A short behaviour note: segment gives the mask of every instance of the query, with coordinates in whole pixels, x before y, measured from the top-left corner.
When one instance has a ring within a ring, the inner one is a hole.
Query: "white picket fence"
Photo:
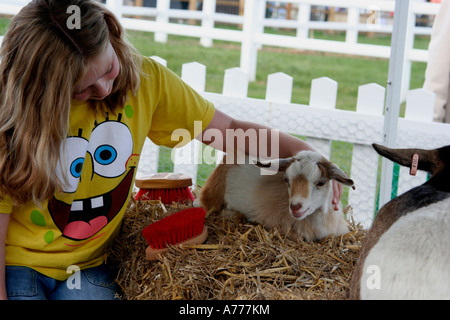
[[[375,83],[361,85],[358,90],[356,112],[335,109],[338,83],[327,77],[312,80],[309,105],[291,104],[293,78],[283,73],[276,73],[268,76],[266,95],[265,99],[247,98],[248,75],[239,68],[225,70],[223,94],[205,92],[206,66],[195,62],[183,64],[181,78],[213,103],[217,109],[221,110],[233,117],[267,125],[288,133],[307,137],[305,140],[326,156],[331,154],[331,141],[343,141],[353,145],[351,157],[345,160],[352,165],[349,174],[356,184],[356,190],[349,190],[348,202],[352,207],[355,220],[366,227],[370,226],[376,209],[378,164],[380,159],[371,146],[372,143],[383,143],[383,114],[385,95],[385,88]],[[422,89],[408,91],[405,118],[399,119],[397,147],[415,147],[428,149],[450,144],[450,124],[432,122],[434,94]],[[195,182],[197,177],[198,165],[202,160],[201,143],[195,140],[184,147],[174,150],[174,171],[190,175]],[[157,172],[159,148],[148,140],[142,152],[137,175],[141,176]],[[410,176],[408,168],[401,168],[398,185],[399,194],[427,180],[426,173],[420,172],[415,176]],[[163,64],[167,64],[164,59],[153,57]]]

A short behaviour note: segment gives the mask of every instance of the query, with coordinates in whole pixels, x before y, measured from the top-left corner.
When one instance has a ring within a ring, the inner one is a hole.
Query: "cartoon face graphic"
[[[64,237],[76,241],[88,239],[104,228],[118,213],[126,203],[128,199],[128,195],[137,163],[138,155],[132,154],[133,146],[133,141],[131,133],[128,127],[120,122],[121,114],[118,121],[107,120],[95,126],[88,140],[82,137],[81,129],[77,136],[68,137],[63,143],[60,163],[56,170],[60,178],[64,183],[63,194],[53,197],[49,202],[48,208],[54,222]]]

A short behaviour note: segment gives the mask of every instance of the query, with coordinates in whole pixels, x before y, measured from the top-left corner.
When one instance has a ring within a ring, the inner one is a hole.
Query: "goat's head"
[[[335,164],[327,160],[317,152],[307,151],[301,151],[296,156],[278,160],[278,166],[272,166],[278,168],[278,171],[284,173],[284,178],[288,186],[289,196],[289,209],[292,216],[300,220],[314,212],[319,208],[323,206],[331,206],[331,201],[329,195],[332,191],[331,180],[335,180],[345,185],[353,186],[354,182]],[[265,164],[258,162],[257,166],[266,168],[271,167],[271,163]]]

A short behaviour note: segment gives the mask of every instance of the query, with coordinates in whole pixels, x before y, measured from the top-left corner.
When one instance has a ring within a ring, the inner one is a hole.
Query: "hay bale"
[[[205,220],[210,232],[207,241],[201,245],[187,247],[173,247],[156,261],[145,261],[146,242],[140,231],[149,224],[167,215],[186,208],[189,204],[174,204],[168,208],[157,202],[140,202],[132,199],[129,204],[120,233],[109,250],[109,258],[118,270],[117,281],[123,290],[123,299],[134,300],[146,300],[150,299],[165,300],[234,300],[238,299],[255,300],[267,299],[274,300],[309,299],[346,299],[346,292],[362,241],[366,233],[361,227],[353,222],[349,224],[351,232],[342,236],[330,236],[319,242],[307,242],[288,238],[275,230],[267,230],[259,225],[250,223],[241,215],[209,214]]]

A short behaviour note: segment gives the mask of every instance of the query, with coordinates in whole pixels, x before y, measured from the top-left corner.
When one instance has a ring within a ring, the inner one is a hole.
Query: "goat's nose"
[[[290,203],[290,207],[292,212],[295,212],[301,209],[302,208],[302,204],[300,203]]]

